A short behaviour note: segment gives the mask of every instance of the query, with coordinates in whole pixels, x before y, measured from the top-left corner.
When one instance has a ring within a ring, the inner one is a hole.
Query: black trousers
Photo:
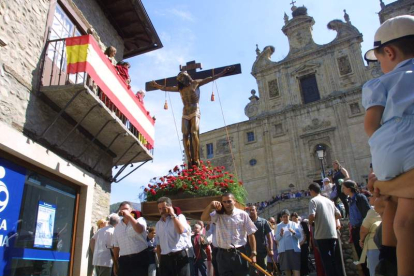
[[[249,276],[249,267],[247,262],[238,254],[233,250],[229,250],[218,248],[217,259],[218,269],[221,276]],[[246,251],[245,247],[240,247],[238,250],[246,255]]]
[[[148,273],[149,260],[148,259],[148,251],[146,250],[141,251],[141,252],[134,254],[119,257],[118,261],[119,263],[119,269],[118,276],[136,276],[147,275]]]
[[[319,240],[315,240],[317,244],[321,257],[322,262],[325,272],[326,276],[342,276],[341,265],[337,264],[336,261],[335,255],[337,239],[317,239]]]
[[[220,276],[218,269],[217,258],[218,248],[216,247],[212,247],[212,263],[214,272],[214,276]]]
[[[185,249],[181,251],[164,255],[161,255],[160,264],[160,276],[186,276],[190,273],[189,258]]]
[[[309,273],[309,266],[308,262],[309,250],[309,244],[305,242],[305,243],[301,245],[301,267],[300,274],[301,276],[308,275]]]

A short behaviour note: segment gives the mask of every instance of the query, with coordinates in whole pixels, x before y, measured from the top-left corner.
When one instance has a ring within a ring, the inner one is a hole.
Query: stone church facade
[[[321,145],[326,151],[323,161],[325,172],[332,170],[332,161],[337,160],[349,171],[351,178],[360,183],[366,183],[371,161],[368,139],[363,126],[365,112],[361,102],[361,86],[368,80],[381,74],[380,68],[376,65],[365,66],[361,51],[362,35],[351,22],[345,11],[344,20],[333,20],[329,22],[327,28],[338,33],[334,40],[324,45],[317,45],[312,38],[312,27],[315,21],[307,12],[306,7],[292,7],[292,19],[285,14],[282,31],[288,37],[290,49],[288,54],[282,61],[272,61],[271,57],[275,50],[273,46],[267,46],[262,51],[256,49],[257,57],[252,67],[252,74],[257,81],[258,93],[254,90],[244,111],[249,120],[228,126],[228,137],[225,128],[218,129],[201,134],[202,158],[210,161],[215,165],[222,165],[232,171],[236,171],[238,177],[242,179],[249,194],[248,202],[266,201],[278,193],[291,190],[306,190],[309,183],[321,180],[321,164],[316,153],[317,146]],[[409,0],[382,6],[380,17],[384,19],[406,11],[396,10],[389,6],[403,6],[408,10]]]

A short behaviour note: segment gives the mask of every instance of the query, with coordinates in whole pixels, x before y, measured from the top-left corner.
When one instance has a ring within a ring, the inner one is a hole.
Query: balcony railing
[[[92,142],[97,140],[106,147],[105,151],[110,151],[115,154],[114,165],[125,165],[136,162],[152,160],[154,140],[154,126],[155,120],[145,108],[142,102],[138,99],[119,75],[109,59],[105,56],[91,35],[61,39],[51,40],[47,42],[42,71],[40,91],[61,109],[59,116],[64,112],[77,121],[75,128],[82,127],[93,136]],[[40,135],[45,137],[49,129],[53,127],[57,119]],[[61,144],[65,143],[72,132],[71,130]],[[109,121],[116,122],[112,125]],[[82,153],[87,151],[86,147]],[[94,108],[98,106],[103,108]]]

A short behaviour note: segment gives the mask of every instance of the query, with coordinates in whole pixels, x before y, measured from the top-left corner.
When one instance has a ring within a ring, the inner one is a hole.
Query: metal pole
[[[321,163],[322,177],[325,178],[325,174],[324,170],[323,159],[319,159]]]

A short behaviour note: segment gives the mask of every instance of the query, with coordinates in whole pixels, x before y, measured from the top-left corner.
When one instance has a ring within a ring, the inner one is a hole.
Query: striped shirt
[[[212,223],[216,223],[216,240],[218,247],[225,249],[233,248],[232,243],[236,248],[247,244],[247,235],[253,234],[258,230],[246,212],[234,207],[232,215],[222,214],[217,214],[215,211],[210,214]]]
[[[113,236],[113,247],[119,247],[120,251],[120,256],[135,254],[140,252],[144,250],[148,247],[147,240],[147,235],[146,231],[147,225],[145,219],[141,216],[137,221],[140,225],[144,227],[144,231],[140,234],[135,231],[133,227],[130,223],[126,224],[122,220],[116,225]]]

